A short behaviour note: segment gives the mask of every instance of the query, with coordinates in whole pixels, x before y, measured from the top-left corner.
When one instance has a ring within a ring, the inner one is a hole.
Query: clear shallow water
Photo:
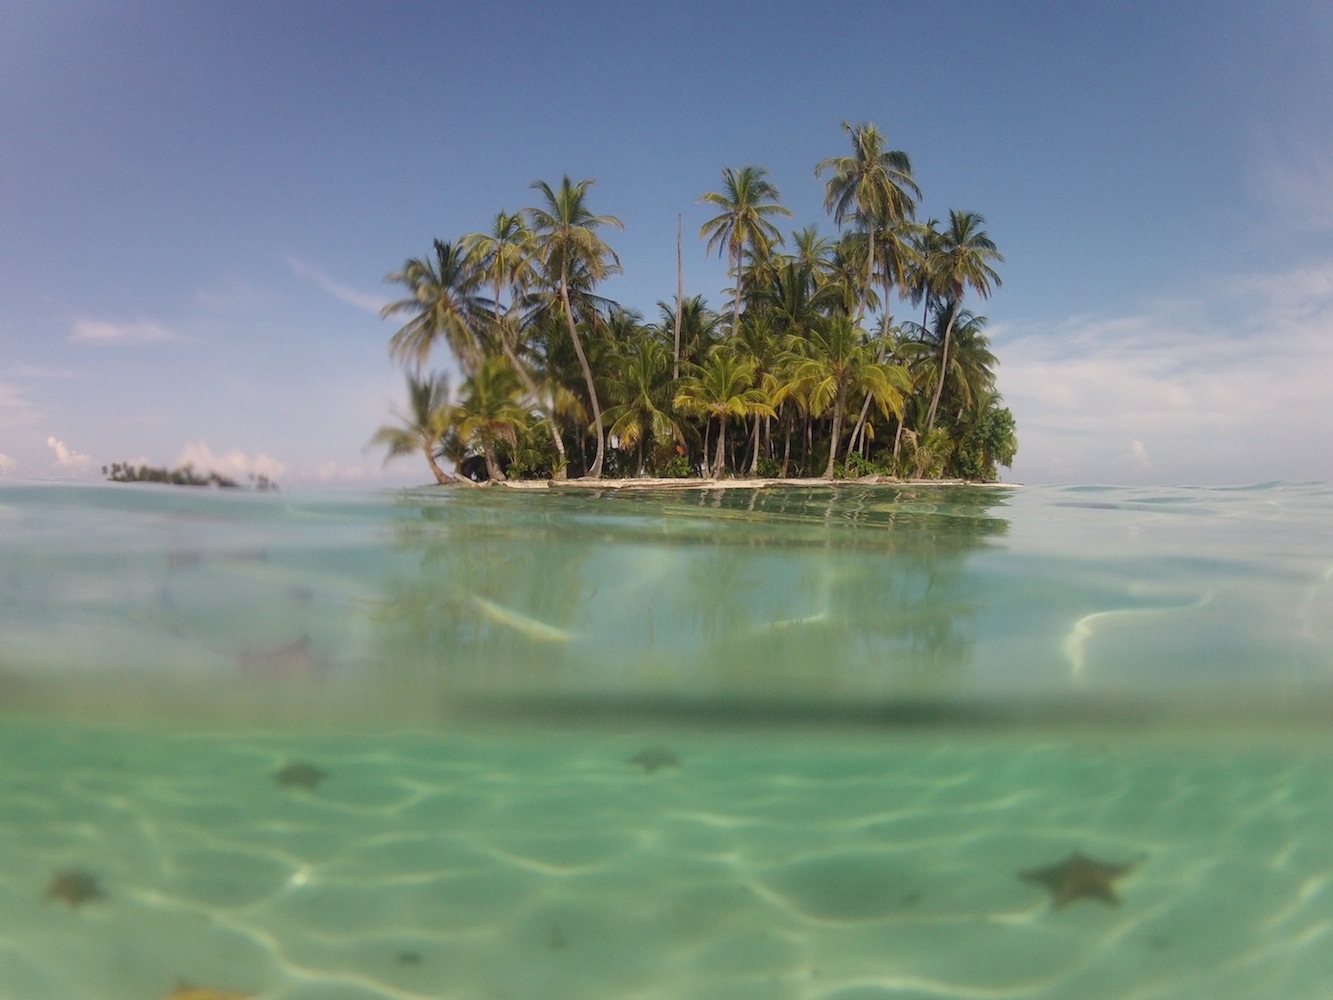
[[[144,489],[36,487],[0,489],[0,998],[164,998],[178,980],[276,998],[774,997],[807,1000],[916,1000],[928,997],[1325,997],[1333,993],[1333,744],[1326,738],[1333,676],[1333,494],[1316,485],[1217,490],[871,488],[603,495],[452,491],[384,498],[273,497]],[[1078,852],[1131,868],[1113,883],[1120,905],[1084,898],[1057,909],[1045,887],[1019,877]],[[55,871],[92,873],[106,895],[73,908],[45,896]],[[273,779],[291,761],[308,762],[328,776],[308,789]],[[652,769],[634,761],[646,748],[664,761]]]

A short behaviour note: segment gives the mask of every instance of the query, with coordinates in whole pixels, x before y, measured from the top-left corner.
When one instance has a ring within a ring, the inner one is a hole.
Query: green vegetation
[[[995,360],[985,333],[986,319],[962,307],[1000,286],[1000,255],[978,212],[950,210],[947,225],[914,219],[920,193],[906,153],[891,149],[873,124],[843,124],[852,153],[825,158],[814,168],[839,235],[822,238],[813,225],[791,233],[790,249],[773,220],[791,215],[763,167],[725,168],[720,189],[700,196],[719,213],[703,224],[698,237],[729,263],[730,300],[717,312],[695,295],[661,301],[656,322],[597,294],[598,285],[622,266],[602,235],[621,221],[590,209],[591,180],[534,183],[537,206],[496,215],[490,230],[434,243],[434,257],[412,258],[386,278],[407,290],[382,313],[407,319],[389,340],[390,351],[406,368],[411,410],[371,439],[393,456],[421,452],[439,483],[455,481],[437,461],[444,457],[475,478],[750,475],[792,477],[883,475],[993,481],[1018,451],[1014,420],[995,388]],[[445,347],[462,377],[457,396],[443,377],[422,372],[435,348]],[[919,322],[894,320],[895,301],[920,306]]]
[[[102,473],[109,481],[124,483],[142,482],[201,487],[239,488],[239,483],[214,471],[205,475],[197,473],[191,464],[172,470],[148,466],[144,463],[136,467],[129,463],[113,463],[110,467],[102,466]],[[252,488],[258,491],[277,491],[277,485],[264,474],[251,474],[249,478]]]

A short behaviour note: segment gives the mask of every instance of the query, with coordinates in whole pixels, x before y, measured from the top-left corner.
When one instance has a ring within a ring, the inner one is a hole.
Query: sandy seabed
[[[969,1000],[1153,1000],[1312,1000],[1333,996],[1333,755],[1326,741],[1117,733],[923,731],[489,728],[344,734],[177,733],[0,719],[0,996],[8,1000],[159,1000],[179,981],[276,1000]],[[1131,867],[1115,884],[1119,905],[1084,898],[1057,909],[1046,889],[1019,876],[1078,852]],[[54,872],[85,871],[105,894],[72,907],[46,895]],[[293,761],[311,765],[315,780],[285,784],[275,779]]]

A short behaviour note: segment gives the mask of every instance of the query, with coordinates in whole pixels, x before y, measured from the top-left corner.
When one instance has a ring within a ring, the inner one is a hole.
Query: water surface
[[[0,998],[162,998],[180,982],[277,998],[789,998],[803,1000],[904,1000],[931,997],[1325,997],[1333,993],[1333,749],[1326,737],[1333,680],[1333,504],[1325,486],[1233,489],[859,487],[645,493],[428,491],[389,496],[265,496],[138,487],[14,486],[0,493]],[[1108,883],[1119,903],[1088,897],[1060,906],[1045,885],[1021,877],[1077,853],[1127,869]],[[47,893],[57,872],[91,874],[103,895],[72,906]],[[292,763],[307,765],[307,782],[277,780]]]

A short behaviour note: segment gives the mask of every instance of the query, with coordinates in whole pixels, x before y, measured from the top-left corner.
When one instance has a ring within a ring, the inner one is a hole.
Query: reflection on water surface
[[[1101,491],[970,487],[846,487],[673,491],[424,491],[383,498],[291,498],[106,488],[18,488],[5,491],[0,678],[12,699],[120,701],[125,711],[221,711],[228,705],[238,714],[413,720],[504,709],[661,712],[908,715],[920,708],[965,719],[1009,711],[1308,710],[1328,699],[1333,608],[1325,489],[1272,486],[1244,491]]]

